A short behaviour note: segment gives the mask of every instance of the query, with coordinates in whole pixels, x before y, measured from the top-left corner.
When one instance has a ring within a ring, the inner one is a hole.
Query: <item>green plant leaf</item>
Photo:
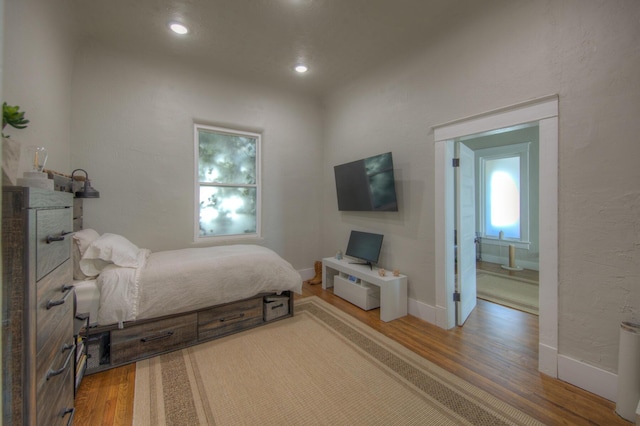
[[[25,112],[20,110],[20,106],[11,106],[4,102],[3,105],[3,120],[2,129],[9,125],[17,129],[23,129],[27,127],[29,120],[24,118]],[[8,137],[3,132],[2,137]]]

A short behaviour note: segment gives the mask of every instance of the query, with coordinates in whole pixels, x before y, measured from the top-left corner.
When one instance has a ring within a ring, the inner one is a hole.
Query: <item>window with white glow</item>
[[[228,238],[255,237],[260,235],[260,159],[260,134],[195,124],[196,189],[196,240],[215,238]]]
[[[482,236],[492,238],[526,242],[529,238],[529,178],[528,173],[529,151],[529,143],[484,149],[476,151],[480,187],[479,192],[479,223]]]

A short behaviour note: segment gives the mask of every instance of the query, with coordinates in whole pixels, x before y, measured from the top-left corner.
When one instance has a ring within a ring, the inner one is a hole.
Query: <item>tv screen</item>
[[[395,187],[392,153],[390,152],[339,165],[334,167],[338,205],[339,211],[398,211]]]
[[[351,231],[350,236],[345,254],[345,255],[364,261],[354,263],[369,265],[372,269],[372,265],[378,262],[383,239],[383,235],[358,231]]]

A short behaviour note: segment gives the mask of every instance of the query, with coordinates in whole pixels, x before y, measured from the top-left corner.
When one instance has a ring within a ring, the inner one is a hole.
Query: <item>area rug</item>
[[[138,362],[136,368],[134,411],[133,425],[446,425],[536,425],[540,423],[522,412],[440,368],[315,296],[297,300],[294,317],[179,351]]]
[[[478,298],[537,315],[539,314],[539,286],[537,282],[516,277],[512,277],[485,271],[478,271],[476,280],[477,296]]]

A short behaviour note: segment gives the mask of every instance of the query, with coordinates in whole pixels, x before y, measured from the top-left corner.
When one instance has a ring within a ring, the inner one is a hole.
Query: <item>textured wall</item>
[[[68,1],[53,2],[46,0],[15,0],[5,2],[5,18],[3,28],[4,35],[3,74],[3,100],[12,105],[19,105],[30,122],[26,129],[20,130],[7,127],[4,132],[22,144],[21,177],[23,171],[29,170],[30,163],[27,157],[27,146],[34,145],[47,147],[49,157],[44,167],[65,173],[70,173],[70,138],[69,129],[73,56],[76,48],[72,36],[68,31],[70,15]]]
[[[101,232],[112,232],[124,235],[138,245],[154,251],[189,247],[193,242],[194,202],[194,120],[203,123],[261,132],[263,136],[262,162],[263,180],[263,241],[256,242],[276,250],[297,268],[309,267],[319,255],[319,246],[308,243],[320,237],[319,163],[313,160],[321,155],[321,117],[319,105],[312,100],[195,71],[171,60],[119,54],[86,42],[77,55],[73,82],[72,165],[88,169],[93,184],[101,193],[101,199],[85,201],[85,225],[95,227]]]
[[[467,17],[438,40],[426,41],[423,53],[400,60],[340,89],[327,99],[324,190],[324,250],[327,254],[345,245],[350,228],[376,230],[385,234],[385,252],[381,261],[387,268],[398,267],[409,275],[409,293],[412,298],[435,305],[434,250],[434,151],[432,126],[552,94],[559,94],[559,321],[559,353],[610,371],[616,371],[620,320],[640,321],[640,168],[636,165],[640,152],[637,136],[640,132],[640,3],[634,0],[611,2],[573,0],[569,1],[499,1],[488,3],[485,13]],[[354,214],[337,212],[332,167],[337,163],[392,149],[399,178],[400,212],[395,214]]]

